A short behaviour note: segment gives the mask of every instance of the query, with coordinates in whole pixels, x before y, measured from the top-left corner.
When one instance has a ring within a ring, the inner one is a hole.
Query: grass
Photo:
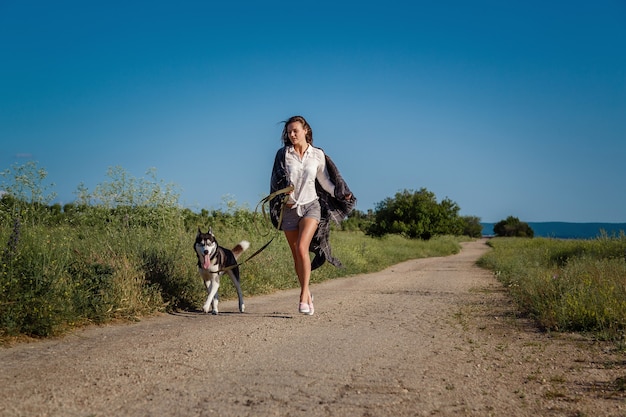
[[[198,214],[181,207],[176,186],[159,180],[154,169],[150,169],[145,177],[135,178],[120,167],[111,167],[107,173],[108,179],[91,190],[80,184],[76,192],[77,200],[67,205],[49,204],[55,198],[44,181],[48,174],[34,162],[0,172],[2,194],[0,198],[0,342],[24,335],[38,337],[54,336],[88,323],[103,323],[115,320],[135,320],[159,311],[197,309],[206,298],[206,291],[197,272],[197,260],[193,246],[198,227],[205,231],[211,226],[222,246],[231,247],[243,239],[250,241],[251,249],[242,256],[244,260],[274,236],[272,243],[259,256],[241,266],[243,291],[246,296],[266,293],[298,286],[292,260],[284,236],[273,229],[269,220],[225,197],[225,210],[201,210]],[[345,267],[340,269],[325,265],[313,272],[312,281],[317,282],[348,275],[378,271],[393,264],[412,258],[449,255],[459,251],[461,238],[441,236],[425,242],[393,236],[378,238],[367,237],[361,232],[335,231],[331,236],[334,254],[341,259]],[[219,292],[222,299],[235,298],[237,292],[225,278]],[[349,219],[343,224],[346,228],[366,230],[358,220]]]
[[[74,328],[92,323],[105,323],[114,320],[135,320],[162,311],[198,309],[204,301],[206,292],[197,273],[197,260],[192,247],[198,226],[191,227],[177,218],[165,219],[155,228],[147,227],[144,222],[133,223],[124,217],[124,221],[84,222],[78,224],[42,225],[17,223],[0,226],[0,242],[7,242],[0,249],[0,341],[20,336],[45,337],[60,335]],[[365,236],[362,232],[332,231],[331,238],[333,253],[345,264],[343,269],[326,264],[313,272],[312,281],[317,282],[349,275],[378,271],[396,263],[413,258],[448,255],[459,252],[461,238],[442,236],[427,242],[392,236],[377,239]],[[298,286],[290,253],[282,233],[258,231],[248,215],[240,219],[236,216],[206,217],[202,229],[212,226],[221,246],[231,247],[243,239],[251,241],[251,247],[239,260],[244,260],[275,235],[273,242],[261,253],[241,267],[243,292],[247,296],[269,293]],[[236,292],[229,279],[223,279],[219,294],[222,299],[236,298]]]
[[[623,343],[626,326],[626,235],[609,237],[605,235],[589,240],[562,240],[542,238],[529,239],[515,238],[493,238],[489,243],[494,249],[479,259],[479,265],[492,270],[498,278],[509,290],[521,311],[536,320],[539,326],[545,330],[590,332],[600,339]]]

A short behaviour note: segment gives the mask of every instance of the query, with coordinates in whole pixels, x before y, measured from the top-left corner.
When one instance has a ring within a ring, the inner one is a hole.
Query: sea
[[[605,235],[611,237],[618,237],[622,234],[626,234],[626,223],[581,223],[559,222],[526,222],[534,232],[534,237],[545,237],[559,239],[594,239],[600,236]],[[480,223],[483,227],[482,232],[483,236],[494,236],[493,227],[496,223]]]

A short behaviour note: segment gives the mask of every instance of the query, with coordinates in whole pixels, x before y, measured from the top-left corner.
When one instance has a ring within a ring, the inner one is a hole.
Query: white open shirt
[[[285,164],[289,179],[290,184],[294,185],[294,190],[290,195],[288,203],[298,210],[298,215],[302,216],[300,207],[318,199],[315,187],[315,180],[317,179],[326,192],[334,195],[335,186],[330,179],[326,167],[326,161],[324,153],[321,149],[309,145],[302,158],[302,160],[292,145],[287,147],[285,158]]]

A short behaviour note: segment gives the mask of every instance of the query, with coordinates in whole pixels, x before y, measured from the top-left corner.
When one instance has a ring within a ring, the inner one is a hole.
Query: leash
[[[274,198],[279,195],[284,194],[281,203],[281,209],[279,215],[276,231],[276,234],[281,227],[284,211],[284,209],[288,199],[288,194],[294,190],[294,186],[291,185],[274,192],[262,199],[257,205],[255,209],[255,218],[260,204],[264,220],[267,220],[267,215],[265,211],[265,204],[269,203]],[[257,227],[258,232],[258,226],[255,221],[255,227]]]
[[[260,200],[255,209],[255,227],[261,235],[256,220],[256,216],[259,206],[261,206],[261,210],[264,220],[268,220],[265,210],[265,204],[267,204],[278,195],[285,194],[281,202],[281,206],[277,226],[274,233],[270,240],[246,259],[241,262],[219,270],[215,273],[223,273],[240,266],[249,261],[267,248],[278,234],[283,217],[284,211],[288,198],[288,194],[292,192],[295,186],[292,185],[276,191],[270,194],[261,200]]]

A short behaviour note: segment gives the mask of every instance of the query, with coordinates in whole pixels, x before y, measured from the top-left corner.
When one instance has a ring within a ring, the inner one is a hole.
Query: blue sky
[[[228,198],[252,209],[268,191],[271,166],[280,143],[281,121],[296,113],[306,117],[314,130],[314,143],[331,155],[358,199],[358,209],[365,211],[399,191],[425,189],[459,204],[462,215],[479,216],[484,222],[496,222],[512,215],[526,221],[626,222],[626,1],[376,1],[360,4],[339,1],[106,1],[0,1],[0,170],[32,160],[45,169],[61,204],[73,201],[79,183],[91,190],[107,179],[107,168],[119,166],[138,178],[154,167],[160,180],[177,185],[182,204],[195,210],[223,208]]]

